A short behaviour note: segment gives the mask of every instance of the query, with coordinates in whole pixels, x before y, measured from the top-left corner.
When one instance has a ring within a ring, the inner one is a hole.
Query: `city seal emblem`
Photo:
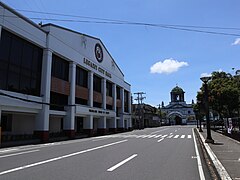
[[[95,56],[98,62],[101,63],[103,60],[103,52],[102,48],[98,42],[95,46]]]

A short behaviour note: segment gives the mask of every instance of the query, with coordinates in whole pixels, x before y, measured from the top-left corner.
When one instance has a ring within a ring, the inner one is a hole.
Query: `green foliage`
[[[225,72],[213,72],[212,75],[212,80],[208,82],[209,100],[209,105],[212,110],[217,112],[220,116],[221,118],[226,117],[231,117],[236,116],[239,109],[240,99],[239,101],[240,93],[240,77],[236,76],[232,76],[232,75]],[[204,91],[203,84],[199,92],[198,91],[197,98],[198,102],[200,102],[204,103],[204,97],[203,95]],[[202,110],[205,108],[201,107],[199,108]]]

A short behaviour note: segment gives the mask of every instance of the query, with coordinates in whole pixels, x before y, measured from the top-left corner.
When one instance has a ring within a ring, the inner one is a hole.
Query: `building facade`
[[[0,35],[1,39],[0,48],[0,119],[3,135],[9,135],[22,134],[29,135],[33,134],[39,137],[44,141],[48,141],[50,135],[63,133],[66,134],[71,138],[80,133],[85,133],[91,136],[95,134],[104,134],[110,131],[114,132],[132,128],[131,113],[131,86],[124,79],[124,75],[100,39],[76,32],[53,24],[37,25],[17,12],[0,2]]]
[[[138,129],[148,128],[155,127],[159,127],[161,124],[160,114],[158,114],[157,109],[157,108],[147,104],[132,104],[132,120],[133,128]]]
[[[170,125],[182,125],[195,121],[195,115],[193,109],[193,104],[187,104],[185,101],[184,95],[185,93],[182,88],[181,88],[177,86],[175,87],[174,87],[170,93],[171,97],[171,102],[166,106],[162,107],[162,112],[166,114],[166,119]]]

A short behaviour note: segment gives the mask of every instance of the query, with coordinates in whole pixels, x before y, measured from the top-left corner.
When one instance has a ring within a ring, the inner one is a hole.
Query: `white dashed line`
[[[119,167],[126,163],[137,156],[137,154],[135,154],[126,159],[117,164],[112,167],[106,170],[109,172],[112,172],[113,171]]]

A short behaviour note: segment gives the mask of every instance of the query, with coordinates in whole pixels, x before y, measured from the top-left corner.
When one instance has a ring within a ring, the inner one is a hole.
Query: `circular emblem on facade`
[[[103,60],[103,52],[102,48],[98,42],[95,46],[95,56],[98,62],[101,63]]]

